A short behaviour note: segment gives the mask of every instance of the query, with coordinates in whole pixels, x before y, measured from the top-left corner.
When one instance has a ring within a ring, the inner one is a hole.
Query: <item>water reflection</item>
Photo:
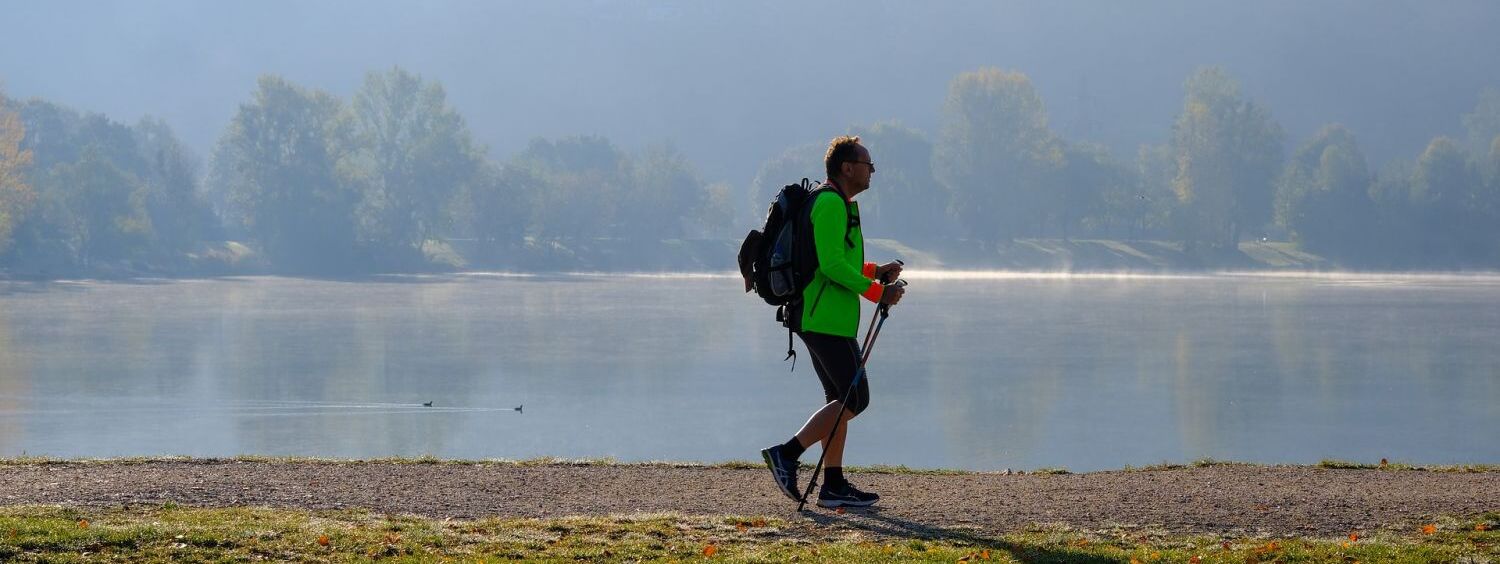
[[[141,284],[109,283],[0,284],[0,456],[35,454],[66,456],[283,454],[352,457],[433,455],[464,458],[552,456],[690,460],[753,459],[757,448],[785,438],[820,401],[820,391],[804,352],[794,374],[781,362],[786,338],[766,307],[741,293],[733,276],[459,276],[389,277],[365,281],[250,278]],[[1246,276],[1242,275],[1147,277],[913,272],[913,290],[887,323],[869,368],[873,402],[850,436],[849,463],[985,469],[1060,466],[1084,470],[1206,458],[1311,463],[1324,458],[1455,463],[1500,461],[1500,444],[1479,430],[1500,424],[1500,277]]]

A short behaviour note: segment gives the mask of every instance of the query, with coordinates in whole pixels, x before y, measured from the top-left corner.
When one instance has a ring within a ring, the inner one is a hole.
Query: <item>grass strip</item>
[[[333,562],[453,560],[471,562],[521,559],[546,562],[606,561],[845,562],[1292,562],[1416,562],[1493,561],[1500,538],[1500,512],[1465,518],[1444,518],[1412,531],[1387,530],[1343,539],[1229,538],[1157,534],[1134,529],[1087,531],[1047,526],[991,538],[956,529],[928,538],[873,537],[853,525],[816,525],[809,521],[750,516],[695,517],[671,514],[543,519],[444,520],[379,514],[359,510],[313,511],[254,508],[192,508],[168,504],[159,506],[105,509],[34,506],[0,507],[0,561],[33,562],[131,561],[150,562],[245,560]]]

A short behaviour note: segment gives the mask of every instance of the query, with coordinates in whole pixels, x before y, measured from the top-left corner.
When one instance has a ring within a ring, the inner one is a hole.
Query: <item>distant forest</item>
[[[477,142],[439,84],[400,68],[370,73],[349,100],[298,85],[278,76],[262,76],[206,157],[192,154],[164,122],[147,118],[132,126],[39,99],[13,100],[0,95],[0,271],[38,275],[252,272],[348,274],[478,268],[568,268],[570,257],[604,245],[612,252],[671,254],[702,241],[730,242],[759,224],[775,191],[786,183],[822,177],[825,138],[784,149],[743,186],[709,182],[670,144],[627,150],[598,135],[532,140],[527,148],[498,162]],[[1472,112],[1461,116],[1468,138],[1435,137],[1420,154],[1371,170],[1352,130],[1330,123],[1309,139],[1291,143],[1270,111],[1242,93],[1237,81],[1221,67],[1207,67],[1188,76],[1170,138],[1122,157],[1089,140],[1065,140],[1050,126],[1046,107],[1027,75],[985,67],[952,78],[937,131],[925,132],[893,122],[853,125],[877,162],[872,190],[860,199],[869,235],[936,252],[960,243],[995,250],[1025,239],[1156,240],[1208,258],[1234,252],[1242,241],[1289,241],[1342,267],[1368,269],[1500,269],[1500,89],[1484,90]]]

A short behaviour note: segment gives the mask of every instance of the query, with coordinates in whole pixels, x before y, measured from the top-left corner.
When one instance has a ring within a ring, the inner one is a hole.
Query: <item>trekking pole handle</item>
[[[880,316],[883,318],[889,315],[890,304],[881,303],[877,307]],[[904,279],[899,279],[889,285],[905,288],[908,284]]]
[[[904,262],[900,259],[897,259],[894,261],[897,265],[904,266]],[[882,276],[881,282],[886,283],[885,276]]]

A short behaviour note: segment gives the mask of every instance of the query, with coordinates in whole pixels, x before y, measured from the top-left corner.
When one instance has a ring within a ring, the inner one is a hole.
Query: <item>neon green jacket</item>
[[[815,247],[819,266],[812,280],[803,292],[801,330],[851,338],[857,335],[860,316],[859,298],[863,296],[873,302],[879,301],[883,288],[874,280],[875,264],[864,262],[862,231],[857,222],[859,214],[857,202],[843,203],[841,194],[835,190],[818,193],[811,207],[811,221]],[[850,227],[851,215],[857,221]]]

